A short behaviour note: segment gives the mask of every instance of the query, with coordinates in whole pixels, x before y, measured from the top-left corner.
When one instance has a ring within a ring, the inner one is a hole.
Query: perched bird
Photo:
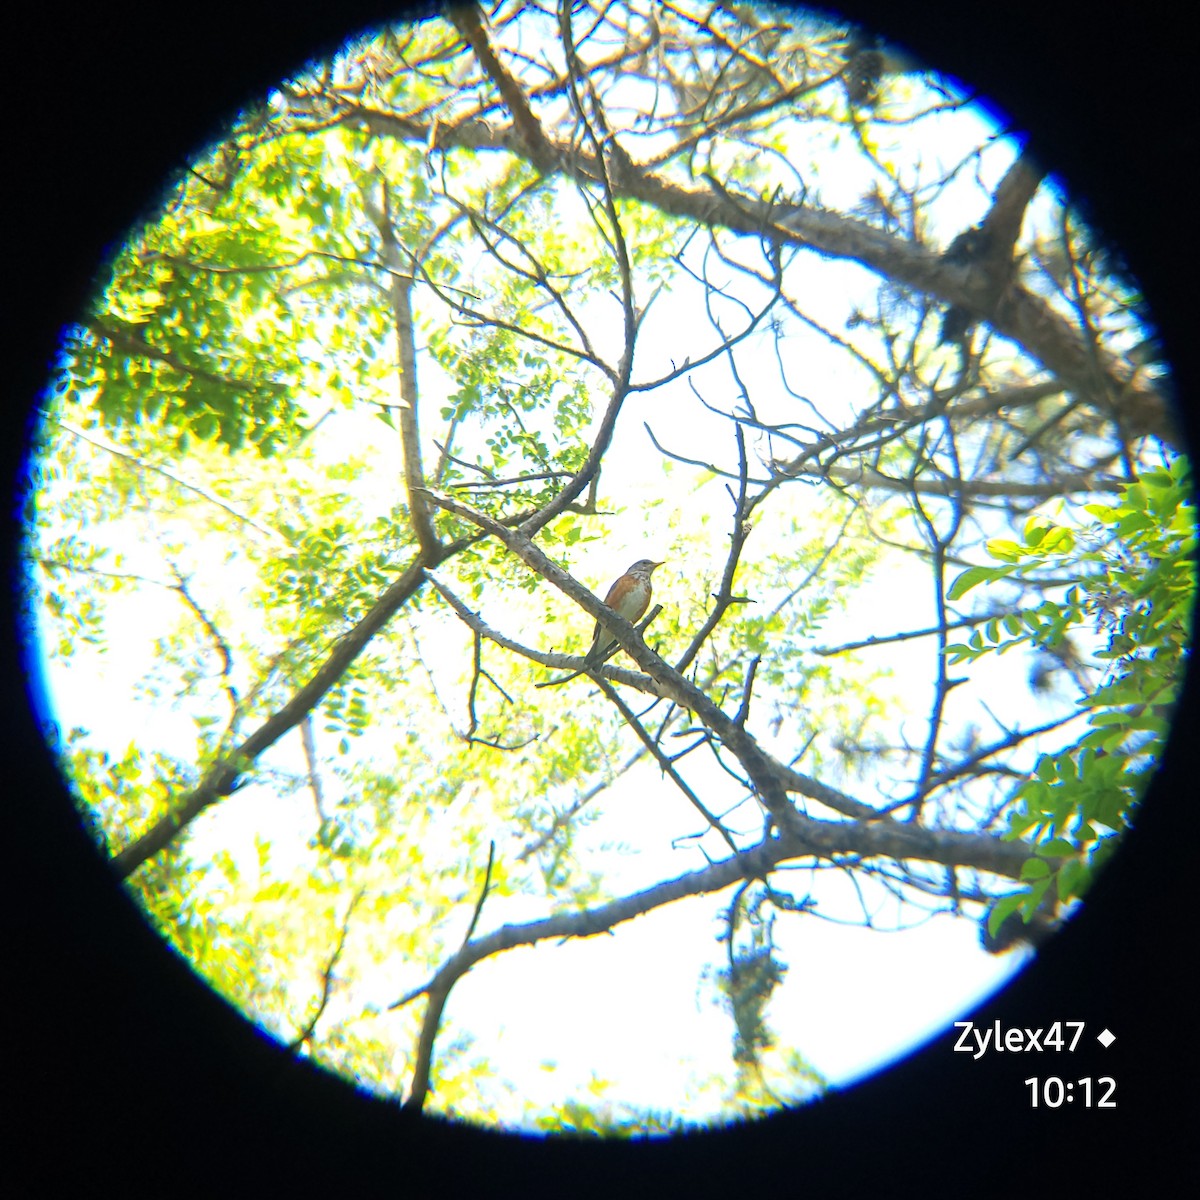
[[[636,562],[612,584],[603,602],[617,614],[631,623],[636,623],[648,609],[652,594],[651,575],[655,568],[664,563],[643,559]],[[591,668],[600,665],[618,643],[597,620],[591,646],[585,657],[586,667]],[[576,671],[571,674],[536,684],[538,688],[564,683],[578,676],[582,671]]]
[[[633,563],[629,570],[615,581],[605,597],[605,604],[620,616],[631,623],[636,623],[644,614],[649,606],[652,593],[651,576],[654,569],[663,563],[645,559]],[[588,666],[597,666],[605,659],[617,642],[597,621],[591,646],[584,660]]]

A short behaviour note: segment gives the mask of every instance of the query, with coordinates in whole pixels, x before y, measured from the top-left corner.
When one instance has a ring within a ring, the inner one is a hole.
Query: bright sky
[[[697,978],[702,963],[719,961],[717,912],[729,901],[725,893],[678,903],[617,927],[614,935],[511,951],[479,965],[455,987],[447,1011],[448,1020],[474,1034],[475,1048],[527,1101],[548,1106],[581,1092],[595,1074],[611,1081],[610,1100],[678,1111],[696,1095],[697,1080],[728,1074],[731,1023]],[[981,951],[975,924],[942,916],[903,932],[879,932],[812,919],[776,922],[776,940],[790,973],[769,1012],[782,1043],[796,1047],[832,1084],[843,1086],[923,1042],[1001,984],[1028,958],[1020,951],[996,958]],[[85,723],[98,743],[121,751],[135,728],[143,744],[184,749],[193,743],[190,717],[141,705],[114,705],[153,664],[139,633],[147,615],[129,610],[130,631],[113,635],[113,652],[102,656],[82,650],[69,673],[50,672],[54,712],[62,724]],[[651,764],[641,763],[610,792],[603,817],[586,835],[593,844],[617,837],[637,852],[610,860],[607,884],[617,896],[697,867],[696,855],[670,849],[671,840],[697,824],[694,813]],[[272,839],[283,861],[289,841],[308,838],[312,803],[307,796],[280,799],[253,785],[198,820],[190,838],[195,856],[223,847],[250,862],[255,834]],[[480,934],[502,924],[547,916],[546,901],[515,898],[485,908]],[[292,733],[270,755],[271,761],[302,771],[298,734]],[[370,991],[381,1008],[398,996],[390,976]],[[813,889],[826,910],[833,887],[824,879]],[[702,1101],[686,1105],[687,1115],[699,1118],[709,1107]],[[781,883],[801,896],[809,890],[802,878]]]
[[[510,952],[481,965],[458,984],[447,1009],[450,1020],[474,1034],[476,1050],[528,1100],[550,1105],[580,1093],[594,1073],[612,1081],[609,1099],[702,1116],[707,1102],[687,1103],[708,1075],[728,1076],[732,1024],[698,980],[702,963],[720,963],[716,914],[730,899],[724,894],[676,904],[618,928],[615,935]],[[790,972],[768,1015],[783,1044],[797,1048],[832,1084],[844,1085],[922,1042],[1008,978],[1024,961],[1020,952],[999,958],[982,953],[974,923],[940,917],[907,932],[881,933],[806,917],[776,921],[776,939]],[[195,740],[189,714],[125,700],[154,665],[145,630],[156,627],[155,603],[170,607],[174,598],[148,592],[143,606],[113,611],[107,654],[81,649],[67,669],[51,661],[46,668],[53,717],[64,727],[85,726],[96,743],[121,753],[135,730],[140,744],[187,753]],[[606,886],[616,896],[701,865],[695,850],[672,850],[672,840],[697,826],[697,817],[677,791],[644,762],[606,796],[602,819],[583,836],[589,845],[623,842],[630,852],[608,860]],[[690,492],[653,510],[632,490],[627,515],[612,522],[613,536],[586,553],[580,571],[600,593],[636,557],[669,558],[680,504],[711,503],[715,528],[723,533],[728,523],[719,488],[709,488],[702,499]],[[275,799],[268,788],[252,785],[198,820],[189,838],[194,855],[223,845],[250,854],[254,834],[275,839],[284,857],[289,839],[306,840],[312,830],[296,828],[298,812],[312,810],[307,798]],[[690,445],[666,393],[630,399],[604,480],[613,495],[631,489],[643,465],[660,462],[643,429],[644,418],[679,451],[703,457],[714,433],[692,420]],[[933,614],[926,574],[908,585],[892,574],[883,590],[865,591],[854,605],[877,608],[876,633],[929,625]],[[980,219],[990,188],[1011,160],[1011,147],[999,147],[983,162],[984,189],[971,177],[946,190],[938,205],[939,228],[951,235]],[[914,723],[926,717],[931,667],[928,646],[897,648],[887,660],[897,673],[896,695],[912,699]],[[863,277],[858,267],[814,262],[810,278],[813,289],[826,297],[832,326],[841,323],[847,289]],[[968,144],[979,144],[982,113],[973,121],[943,122],[925,152],[951,165]],[[798,874],[781,882],[797,895],[819,895],[822,911],[856,912],[838,876],[815,881]],[[515,898],[485,907],[480,934],[500,924],[545,916],[546,899]],[[840,377],[815,343],[805,386],[822,389],[823,405],[854,382]],[[670,562],[656,577],[658,601],[676,603],[696,574],[695,563]],[[340,413],[321,434],[331,453],[381,426]],[[1002,672],[1022,670],[1015,659],[986,680],[988,703],[999,710],[1025,702]],[[643,346],[671,345],[653,330],[703,317],[667,306],[647,326]],[[821,178],[822,198],[833,207],[861,195],[860,181]],[[292,732],[266,759],[296,772],[303,770],[298,733]],[[658,375],[669,355],[638,354],[637,377]],[[378,983],[381,1006],[398,996],[390,975]],[[862,620],[845,622],[846,637],[862,636]],[[841,641],[835,622],[827,628],[826,645]],[[653,473],[646,498],[654,498],[659,480]],[[954,701],[970,704],[965,689]],[[674,396],[688,396],[681,380]]]

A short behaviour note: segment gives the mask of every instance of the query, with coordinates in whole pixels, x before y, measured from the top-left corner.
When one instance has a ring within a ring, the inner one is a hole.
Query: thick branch
[[[932,830],[888,820],[869,824],[818,821],[797,815],[796,834],[767,839],[751,849],[644,890],[579,912],[566,912],[521,925],[507,925],[477,940],[469,941],[427,983],[388,1006],[390,1010],[398,1009],[424,993],[443,1002],[454,982],[481,960],[520,946],[530,946],[544,940],[591,937],[611,931],[615,926],[682,899],[718,892],[749,877],[764,878],[779,866],[794,859],[815,856],[826,858],[843,854],[864,858],[918,859],[942,865],[968,867],[1016,879],[1029,856],[1029,846],[989,836]]]
[[[987,257],[994,263],[1010,264],[1026,211],[1045,175],[1044,169],[1034,163],[1027,150],[1019,155],[997,187],[991,207],[980,227],[987,240]]]
[[[419,1111],[423,1106],[429,1090],[433,1063],[433,1049],[449,992],[462,973],[456,974],[443,968],[438,981],[428,990],[429,997],[419,1036],[412,1086],[404,1107]],[[459,952],[448,966],[457,962],[470,942],[489,892],[495,858],[495,841],[490,844],[485,875],[471,921]]]
[[[382,187],[383,208],[380,212],[368,204],[368,211],[377,228],[382,243],[384,259],[390,271],[390,297],[396,338],[400,401],[397,409],[404,465],[404,474],[410,517],[418,543],[430,562],[437,556],[438,540],[422,490],[425,484],[420,446],[416,368],[416,351],[411,296],[414,280],[411,266],[406,264],[396,239],[388,185],[385,180]]]
[[[170,811],[138,839],[114,856],[112,862],[122,879],[168,845],[198,815],[236,789],[239,777],[251,763],[310,713],[370,641],[424,582],[425,557],[418,556],[354,628],[338,641],[311,679],[230,754],[214,763],[196,788],[171,805]],[[460,543],[443,551],[443,558],[461,547]]]
[[[709,226],[721,224],[732,231],[758,237],[767,236],[781,246],[804,246],[826,256],[854,260],[896,283],[913,287],[947,304],[961,306],[985,318],[999,334],[1014,340],[1077,393],[1090,397],[1106,411],[1109,402],[1097,386],[1095,365],[1083,337],[1041,298],[1015,283],[997,297],[987,274],[943,259],[941,254],[907,238],[882,231],[862,220],[802,204],[785,203],[669,181],[624,158],[610,173],[615,194],[650,204],[666,214]],[[514,129],[492,128],[479,121],[431,128],[427,122],[376,111],[355,110],[345,119],[365,123],[378,133],[463,148],[503,148],[528,158],[521,135]],[[1180,437],[1165,396],[1136,378],[1130,386],[1117,389],[1121,419],[1132,434],[1149,433],[1175,445]],[[575,177],[601,178],[603,174],[594,154],[573,142],[544,134],[558,168]],[[1117,378],[1116,361],[1106,361],[1103,370]],[[1012,208],[1020,193],[1014,176]]]
[[[526,157],[542,171],[548,172],[554,169],[557,159],[554,149],[530,107],[522,85],[507,69],[497,55],[485,31],[478,6],[471,5],[451,10],[448,17],[473,52],[484,72],[495,85],[511,114]]]

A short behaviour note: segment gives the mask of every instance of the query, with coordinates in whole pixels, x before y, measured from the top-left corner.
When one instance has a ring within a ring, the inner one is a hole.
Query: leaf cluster
[[[1026,521],[1023,542],[995,538],[986,545],[996,565],[970,567],[957,577],[949,596],[957,600],[977,586],[1035,579],[1042,575],[1074,579],[1060,600],[1047,598],[1034,608],[991,619],[965,643],[947,647],[951,662],[973,661],[1029,642],[1054,651],[1071,633],[1089,626],[1108,640],[1094,656],[1109,665],[1103,683],[1079,702],[1089,730],[1066,748],[1039,756],[1030,779],[1018,787],[1006,837],[1031,840],[1037,852],[1021,873],[1028,887],[999,901],[989,919],[993,931],[1015,910],[1029,920],[1051,890],[1061,904],[1082,895],[1133,819],[1154,768],[1166,749],[1171,715],[1189,655],[1196,584],[1195,510],[1189,462],[1180,458],[1166,468],[1148,472],[1122,489],[1114,503],[1085,505],[1094,522],[1090,529],[1074,531],[1037,514]]]

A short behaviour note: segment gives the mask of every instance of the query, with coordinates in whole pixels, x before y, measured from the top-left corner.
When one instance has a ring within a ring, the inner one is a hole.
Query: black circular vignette
[[[4,436],[4,760],[10,846],[7,879],[9,1165],[41,1185],[108,1180],[134,1193],[182,1194],[219,1184],[239,1195],[255,1189],[465,1195],[468,1187],[499,1195],[703,1195],[772,1188],[778,1195],[862,1196],[880,1185],[895,1195],[944,1187],[978,1195],[1047,1194],[1068,1180],[1078,1188],[1137,1172],[1150,1186],[1171,1184],[1182,1166],[1189,1085],[1179,1058],[1193,1007],[1183,976],[1184,814],[1196,791],[1195,739],[1175,736],[1129,843],[1097,884],[1082,915],[973,1020],[1025,1028],[1074,1019],[1118,1034],[1112,1049],[1083,1057],[1002,1055],[975,1061],[944,1035],[894,1068],[804,1109],[750,1126],[672,1141],[619,1144],[524,1140],[412,1117],[293,1060],[199,983],[149,929],[87,842],[31,715],[16,629],[15,553],[21,515],[16,496],[32,405],[46,381],[59,330],[82,308],[103,255],[153,201],[174,168],[230,114],[311,55],[401,8],[377,3],[267,5],[256,0],[167,9],[123,1],[72,11],[28,10],[5,67],[8,218]],[[1194,445],[1196,337],[1188,326],[1193,202],[1185,174],[1194,118],[1184,10],[1153,0],[1128,23],[1099,19],[1096,8],[1023,0],[982,9],[934,0],[910,7],[854,0],[841,10],[993,98],[1122,250],[1160,325]],[[1116,1076],[1118,1109],[1031,1111],[1022,1080],[1033,1074]],[[1176,733],[1195,726],[1195,679],[1188,679]]]

